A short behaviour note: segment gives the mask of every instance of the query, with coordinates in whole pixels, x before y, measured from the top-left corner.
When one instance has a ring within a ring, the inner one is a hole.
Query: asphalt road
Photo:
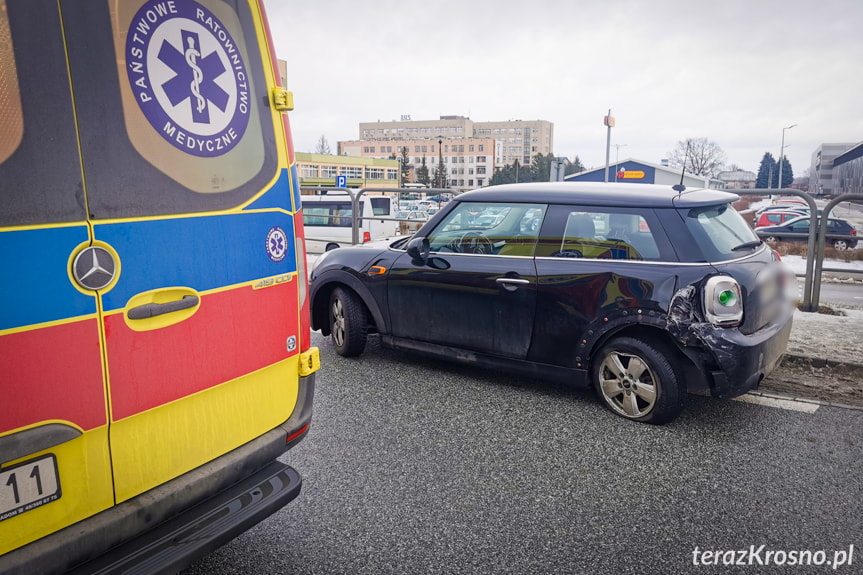
[[[660,427],[628,422],[605,411],[591,393],[435,361],[379,348],[375,339],[361,358],[345,359],[335,355],[328,341],[315,334],[315,345],[321,346],[323,367],[319,373],[314,424],[307,439],[283,458],[305,476],[302,494],[284,509],[186,570],[187,574],[569,573],[614,574],[863,572],[863,411],[818,407],[814,414],[690,395],[685,413],[674,423]],[[760,564],[767,552],[820,551],[813,557],[831,561],[852,544],[856,547],[851,566],[807,568]],[[747,567],[693,566],[695,549],[746,552]]]
[[[863,306],[863,284],[850,284],[822,283],[820,287],[819,302],[823,304],[835,304],[857,306]]]

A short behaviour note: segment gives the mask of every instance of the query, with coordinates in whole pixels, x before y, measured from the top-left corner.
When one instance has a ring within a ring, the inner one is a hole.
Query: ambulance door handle
[[[142,305],[129,309],[127,315],[129,319],[136,320],[140,320],[191,308],[197,305],[199,301],[198,296],[192,295],[185,295],[182,299],[164,303],[150,303]]]

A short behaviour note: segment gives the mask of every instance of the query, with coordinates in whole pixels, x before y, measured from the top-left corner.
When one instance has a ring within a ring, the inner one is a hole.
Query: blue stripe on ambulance
[[[0,283],[0,301],[6,302],[0,315],[0,330],[4,330],[52,321],[61,320],[96,313],[95,299],[78,291],[72,284],[69,275],[69,258],[75,247],[89,241],[86,226],[79,226],[9,231],[0,234],[0,252],[8,258],[4,281]]]
[[[291,256],[275,262],[267,250],[267,237],[270,230],[280,226],[288,242],[287,253],[294,254],[294,221],[291,215],[281,212],[248,213],[248,211],[222,215],[104,224],[95,225],[95,237],[111,245],[118,253],[125,270],[134,269],[134,274],[122,272],[118,282],[114,288],[103,296],[104,308],[108,311],[123,308],[132,297],[143,292],[166,287],[185,286],[201,292],[296,271],[296,258]],[[229,253],[222,253],[216,247],[229,245]]]

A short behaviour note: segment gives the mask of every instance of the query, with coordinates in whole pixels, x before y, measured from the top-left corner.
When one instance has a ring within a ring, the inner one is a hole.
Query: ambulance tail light
[[[369,231],[365,231],[363,234],[363,243],[366,243],[371,241],[371,235]]]

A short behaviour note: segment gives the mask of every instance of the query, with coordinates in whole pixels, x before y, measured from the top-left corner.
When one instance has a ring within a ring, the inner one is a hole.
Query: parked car
[[[401,210],[395,214],[395,218],[399,220],[399,230],[401,234],[409,234],[417,231],[429,217],[427,213],[423,211],[413,210]]]
[[[370,334],[378,334],[382,345],[525,375],[593,386],[609,410],[626,418],[649,423],[667,422],[679,415],[687,390],[705,390],[717,397],[734,397],[752,389],[774,369],[785,351],[793,314],[789,293],[797,291],[777,255],[761,242],[731,204],[738,196],[722,191],[700,189],[679,193],[668,186],[615,184],[613,195],[603,183],[528,183],[489,187],[459,195],[411,237],[325,253],[311,270],[310,289],[313,328],[330,337],[337,353],[347,357],[362,354]],[[494,228],[483,228],[471,214],[497,213],[502,218]]]
[[[753,223],[755,228],[777,225],[793,219],[808,215],[808,210],[798,210],[775,209],[763,211],[754,218]]]
[[[768,242],[787,241],[808,241],[808,236],[810,229],[810,217],[802,216],[777,225],[755,229],[758,236]],[[838,250],[843,250],[856,247],[858,240],[856,228],[846,220],[834,218],[828,218],[826,243]]]

